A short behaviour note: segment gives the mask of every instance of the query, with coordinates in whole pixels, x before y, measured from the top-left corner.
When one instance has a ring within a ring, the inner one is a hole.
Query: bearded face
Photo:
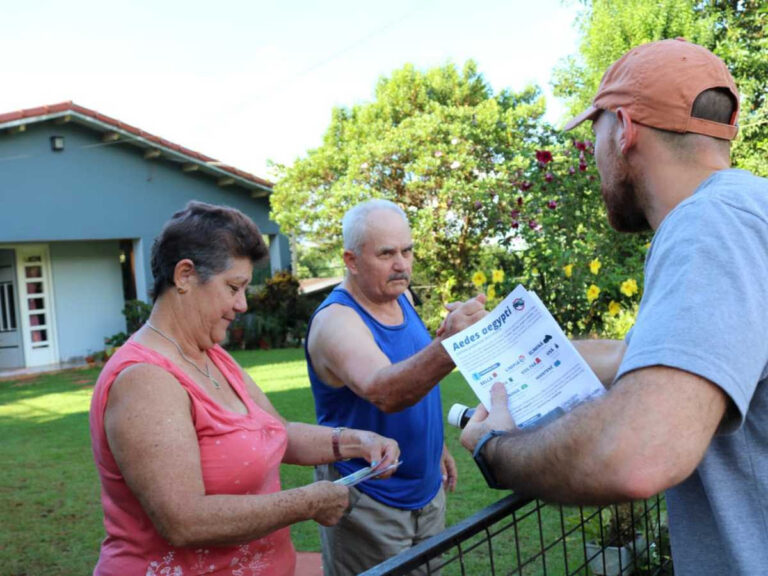
[[[650,226],[640,203],[638,191],[639,181],[633,173],[625,157],[621,154],[615,137],[618,126],[615,115],[611,112],[602,112],[592,125],[595,133],[595,156],[601,179],[601,192],[605,203],[610,225],[617,231],[631,233],[649,230]]]

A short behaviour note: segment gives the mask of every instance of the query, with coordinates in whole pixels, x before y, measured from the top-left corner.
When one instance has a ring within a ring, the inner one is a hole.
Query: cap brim
[[[569,131],[578,126],[582,123],[587,120],[592,120],[598,115],[601,110],[595,106],[591,106],[581,114],[570,120],[565,126],[563,130],[565,131]]]

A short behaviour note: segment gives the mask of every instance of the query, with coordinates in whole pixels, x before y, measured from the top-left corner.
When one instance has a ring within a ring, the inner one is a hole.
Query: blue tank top
[[[414,405],[396,413],[384,413],[368,401],[358,396],[348,387],[332,387],[323,382],[314,371],[306,343],[305,348],[309,377],[314,398],[318,425],[341,426],[374,431],[384,436],[396,439],[400,447],[402,464],[390,479],[365,481],[356,487],[376,500],[393,507],[404,509],[418,509],[430,502],[438,492],[441,482],[440,463],[444,438],[441,402],[439,386],[435,386],[427,395]],[[310,320],[306,342],[314,315],[331,304],[340,304],[354,309],[372,333],[376,343],[393,364],[409,358],[430,344],[432,339],[422,321],[405,295],[398,298],[404,317],[403,323],[396,326],[388,326],[380,323],[355,301],[348,291],[336,287],[317,309]],[[368,465],[363,459],[353,459],[334,463],[340,473],[346,475]]]

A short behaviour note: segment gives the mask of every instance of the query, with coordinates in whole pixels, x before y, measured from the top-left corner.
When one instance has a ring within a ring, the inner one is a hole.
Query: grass
[[[95,564],[103,531],[98,480],[91,455],[88,422],[89,404],[98,369],[87,369],[37,377],[31,380],[0,382],[0,435],[2,439],[0,489],[0,576],[13,576],[89,574]],[[235,357],[265,391],[279,412],[289,420],[314,422],[314,406],[301,349],[235,352]],[[456,492],[448,495],[447,525],[452,525],[507,494],[489,490],[469,454],[458,443],[458,431],[446,425],[446,441],[458,464],[459,480]],[[454,401],[474,406],[476,401],[470,388],[456,372],[442,382],[444,413]],[[320,551],[317,524],[303,521],[292,528],[292,538],[299,551]],[[312,483],[312,468],[284,465],[281,472],[284,489]],[[514,530],[508,530],[493,543],[497,565],[515,561]],[[539,549],[538,515],[534,525],[520,530],[519,541],[524,549]],[[560,529],[560,516],[556,508],[544,508],[540,521],[546,534]],[[552,559],[548,559],[547,574],[561,574],[562,570],[554,569],[563,553],[554,550]],[[483,561],[487,555],[483,550],[475,554]],[[487,569],[478,568],[468,573],[485,573]],[[539,568],[533,567],[529,574],[543,573]]]

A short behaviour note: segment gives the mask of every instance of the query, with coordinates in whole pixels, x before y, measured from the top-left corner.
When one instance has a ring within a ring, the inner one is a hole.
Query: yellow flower
[[[621,306],[618,302],[614,301],[611,301],[608,307],[608,311],[609,315],[613,316],[617,316],[621,311]]]
[[[486,292],[487,297],[489,300],[493,300],[496,296],[496,291],[494,285],[490,285],[492,286],[489,286]]]
[[[531,271],[532,275],[533,275],[537,276],[539,273],[538,268],[533,268]]]
[[[587,298],[590,303],[597,299],[600,293],[600,288],[592,283],[587,290],[586,294]]]
[[[630,297],[638,293],[638,286],[635,280],[630,278],[621,283],[620,292],[628,297]]]
[[[563,267],[565,277],[569,278],[572,276],[573,264],[568,264]]]
[[[492,282],[496,284],[503,282],[504,278],[504,271],[501,269],[494,269],[492,272]]]
[[[478,271],[473,274],[471,281],[478,288],[479,288],[485,285],[487,281],[486,275],[482,271]]]
[[[589,267],[592,274],[597,275],[601,266],[601,262],[596,258],[589,262]]]

